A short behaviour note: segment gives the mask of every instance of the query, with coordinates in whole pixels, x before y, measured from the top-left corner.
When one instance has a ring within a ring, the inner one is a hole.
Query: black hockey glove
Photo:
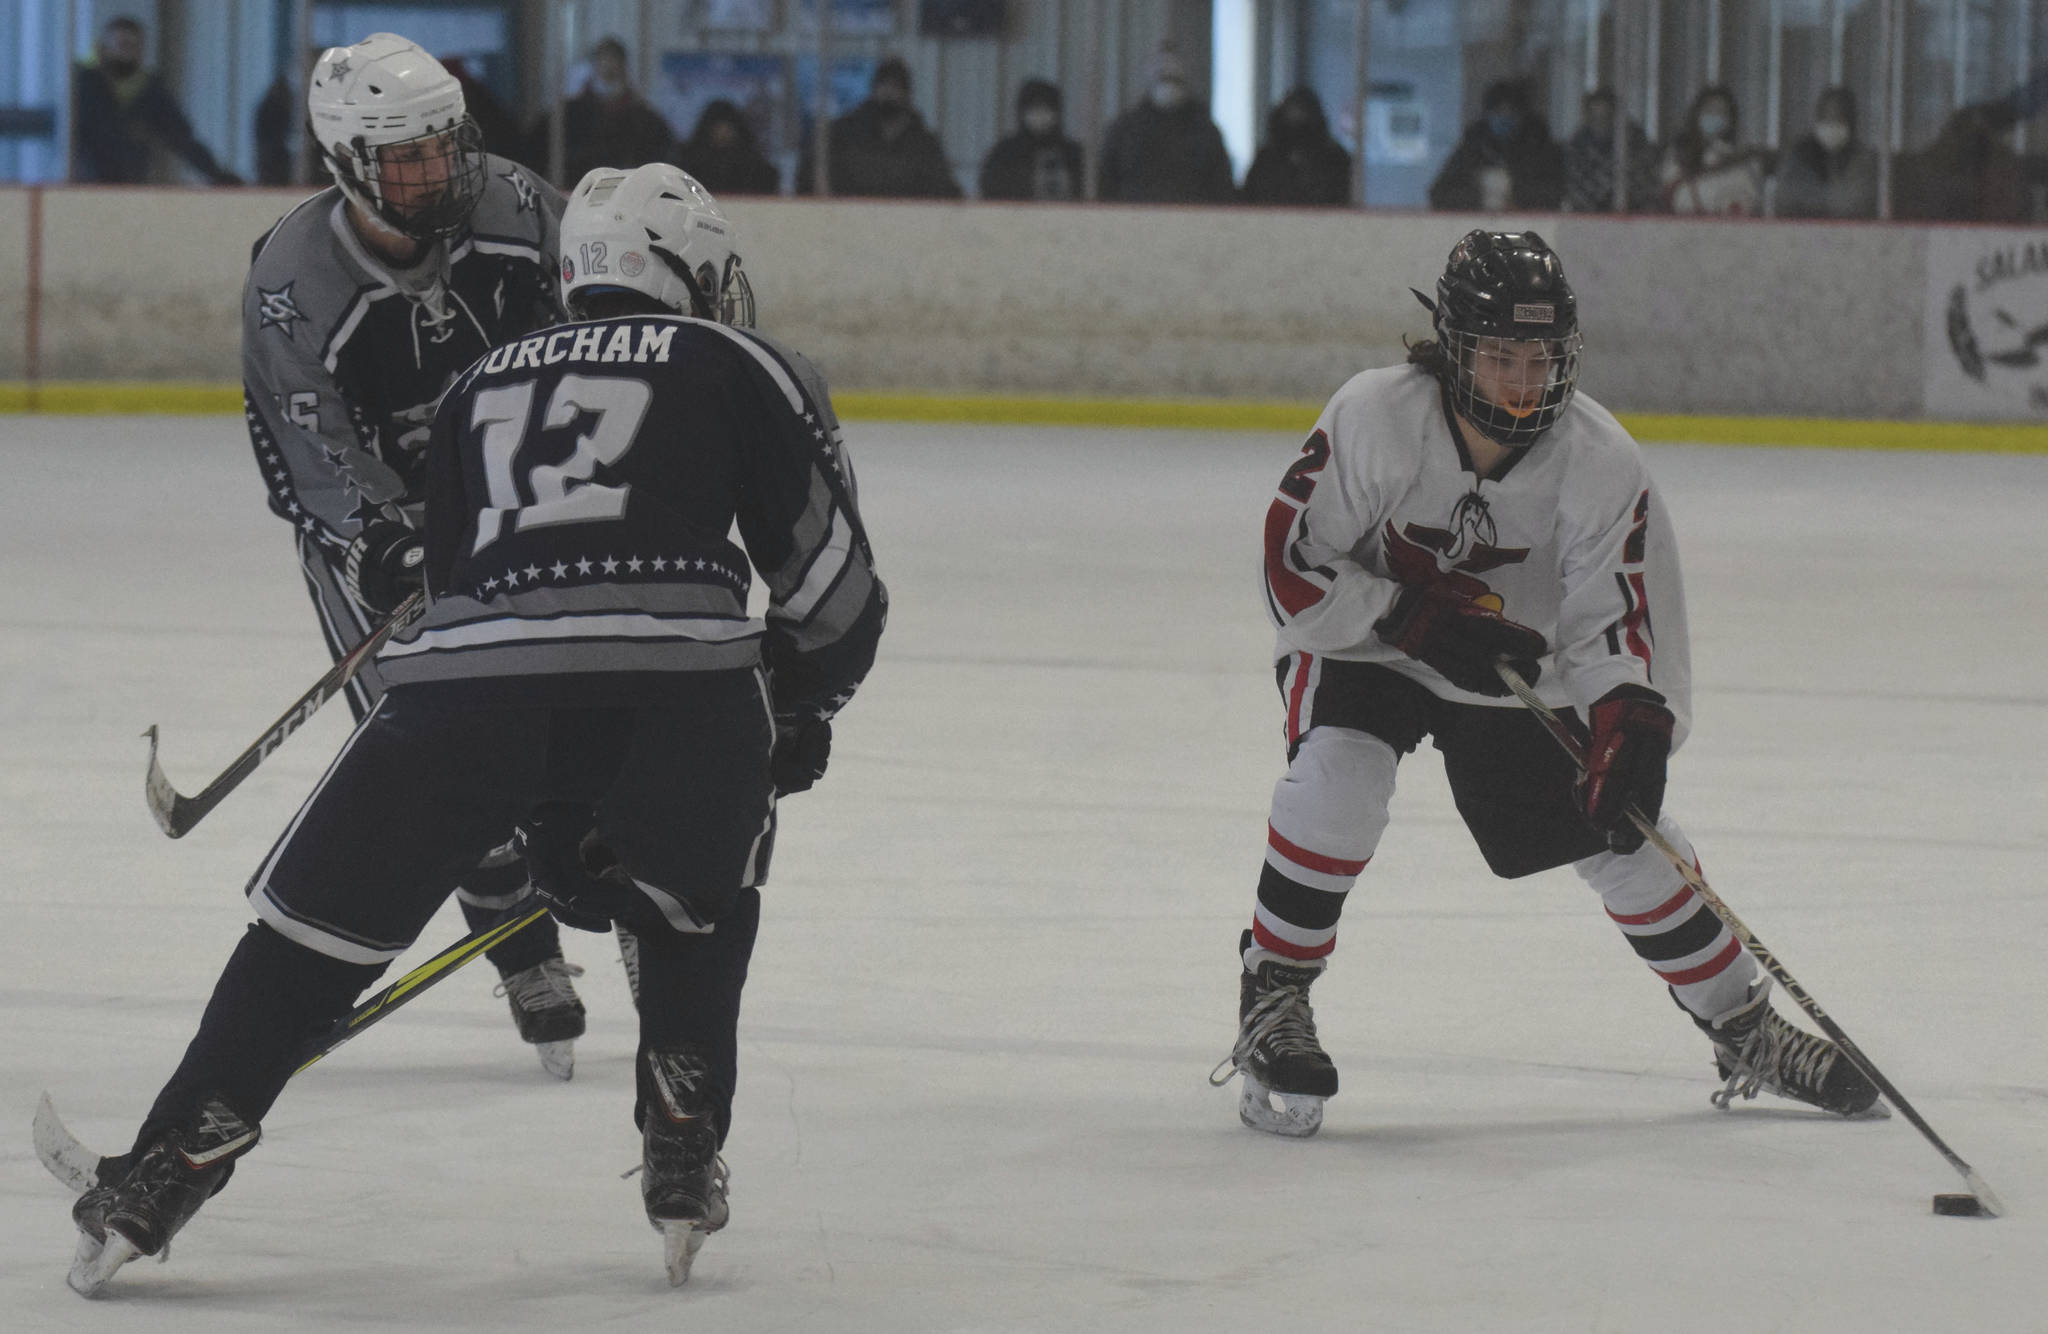
[[[636,933],[661,932],[670,927],[646,894],[638,889],[610,849],[595,837],[593,812],[586,806],[553,802],[537,808],[515,831],[515,844],[524,857],[536,893],[561,925],[590,932],[609,932],[616,921]]]
[[[1653,825],[1659,816],[1666,780],[1666,766],[1672,743],[1674,719],[1661,694],[1645,687],[1624,684],[1610,691],[1589,708],[1590,734],[1584,769],[1575,791],[1586,821],[1604,835],[1611,851],[1626,854],[1638,850],[1646,839],[1624,813],[1631,804]]]
[[[809,790],[825,773],[828,763],[832,737],[830,720],[817,718],[778,718],[770,765],[772,781],[778,797]]]
[[[423,587],[423,553],[422,534],[402,523],[383,518],[368,521],[346,549],[344,575],[349,592],[362,606],[379,615],[389,615],[407,596]]]
[[[1501,697],[1511,693],[1495,671],[1494,662],[1503,656],[1524,679],[1532,683],[1539,677],[1538,659],[1548,650],[1544,638],[1532,629],[1505,618],[1500,612],[1440,586],[1407,585],[1389,612],[1372,626],[1380,639],[1432,668],[1456,687],[1481,695]]]

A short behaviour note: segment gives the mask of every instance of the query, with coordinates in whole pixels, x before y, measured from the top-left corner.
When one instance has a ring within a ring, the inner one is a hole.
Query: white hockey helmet
[[[650,163],[631,170],[599,167],[588,172],[570,194],[560,224],[561,292],[564,305],[576,315],[582,298],[606,289],[636,292],[673,311],[744,327],[754,324],[754,298],[734,245],[734,228],[710,193],[688,173],[666,163]]]
[[[345,195],[389,226],[415,239],[428,240],[457,233],[466,225],[485,186],[486,166],[480,130],[468,115],[460,81],[414,42],[390,33],[376,33],[351,46],[327,49],[315,64],[308,84],[308,124],[325,163]]]

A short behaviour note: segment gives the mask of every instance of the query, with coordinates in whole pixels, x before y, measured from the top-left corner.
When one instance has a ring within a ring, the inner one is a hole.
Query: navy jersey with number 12
[[[856,505],[855,484],[822,381],[808,363],[762,334],[681,316],[633,316],[564,325],[497,348],[458,378],[439,407],[429,448],[425,573],[431,603],[421,621],[388,644],[379,663],[390,686],[457,681],[498,698],[557,703],[624,703],[673,691],[681,673],[767,666],[777,715],[829,717],[851,694],[872,663],[887,605]],[[748,596],[755,569],[768,587],[766,618],[748,616]]]

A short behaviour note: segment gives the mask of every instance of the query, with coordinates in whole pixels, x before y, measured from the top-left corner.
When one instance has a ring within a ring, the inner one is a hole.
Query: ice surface
[[[0,419],[0,848],[0,1324],[11,1330],[686,1329],[708,1331],[1728,1331],[2041,1330],[2048,1235],[2047,842],[2048,459],[1654,447],[1688,560],[1699,713],[1670,795],[1715,885],[2012,1208],[1999,1222],[1934,1218],[1929,1198],[1960,1183],[1904,1120],[1849,1125],[1766,1099],[1715,1113],[1707,1049],[1569,872],[1496,882],[1462,833],[1429,752],[1406,765],[1393,828],[1353,899],[1317,1012],[1345,1084],[1318,1139],[1291,1143],[1249,1133],[1204,1077],[1233,1036],[1236,935],[1248,917],[1269,787],[1283,762],[1254,557],[1261,512],[1298,441],[1276,436],[857,425],[850,430],[876,550],[895,602],[880,664],[841,724],[828,780],[789,804],[744,1016],[731,1223],[672,1292],[631,1182],[631,1010],[609,939],[570,934],[592,1018],[571,1085],[548,1078],[520,1044],[481,964],[319,1065],[287,1092],[235,1183],[179,1239],[169,1265],[132,1264],[98,1306],[67,1292],[68,1200],[29,1153],[29,1118],[45,1087],[82,1137],[119,1149],[177,1058],[246,916],[238,890],[347,730],[333,704],[183,842],[166,842],[143,807],[144,725],[163,724],[165,769],[188,792],[203,784],[326,666],[283,525],[268,515],[238,419]],[[420,955],[462,933],[451,910],[429,927]]]

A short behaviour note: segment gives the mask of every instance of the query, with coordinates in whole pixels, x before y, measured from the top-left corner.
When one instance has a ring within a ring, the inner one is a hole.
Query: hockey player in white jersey
[[[1581,347],[1576,300],[1555,254],[1535,233],[1469,232],[1452,251],[1431,307],[1435,338],[1412,347],[1406,365],[1359,373],[1334,394],[1265,517],[1263,561],[1290,764],[1275,789],[1252,925],[1240,938],[1240,1030],[1213,1082],[1243,1075],[1239,1116],[1251,1128],[1291,1137],[1315,1134],[1339,1076],[1317,1035],[1308,992],[1331,958],[1343,903],[1386,829],[1399,761],[1428,735],[1440,752],[1459,812],[1492,871],[1510,879],[1570,863],[1639,955],[1708,1037],[1724,1084],[1715,1103],[1765,1090],[1847,1116],[1882,1112],[1875,1087],[1831,1043],[1792,1027],[1773,1011],[1756,961],[1623,814],[1633,804],[1683,853],[1690,844],[1662,807],[1667,758],[1690,724],[1689,650],[1677,555],[1666,514],[1636,444],[1605,408],[1575,391]],[[1584,776],[1499,680],[1494,663],[1504,658],[1580,728],[1589,762]]]
[[[256,245],[244,296],[243,359],[247,424],[274,512],[294,525],[299,562],[331,653],[339,660],[419,585],[423,451],[434,406],[449,381],[484,352],[560,319],[554,281],[562,198],[548,183],[516,163],[486,152],[455,77],[413,42],[390,33],[324,52],[308,78],[309,124],[335,184],[287,213]],[[550,1073],[567,1080],[585,1017],[552,922],[543,922],[491,951],[516,1024]],[[472,929],[487,925],[523,895],[527,878],[517,859],[501,857],[463,874],[455,892]],[[371,663],[349,684],[349,703],[360,721],[383,691],[382,674]]]

